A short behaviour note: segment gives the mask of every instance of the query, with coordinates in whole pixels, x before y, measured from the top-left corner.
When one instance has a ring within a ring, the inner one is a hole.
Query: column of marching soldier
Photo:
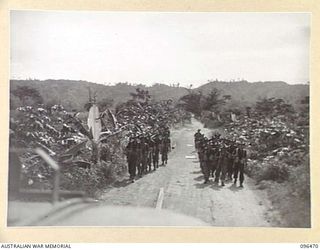
[[[208,183],[210,175],[214,178],[214,182],[217,183],[221,182],[221,186],[225,186],[225,181],[234,181],[235,186],[239,176],[240,187],[243,187],[244,177],[244,169],[246,165],[247,161],[247,152],[244,148],[244,144],[239,141],[230,140],[222,138],[220,134],[215,134],[209,139],[203,134],[202,134],[200,129],[194,134],[195,147],[198,153],[199,163],[200,161],[200,167],[205,179],[204,183]]]
[[[152,165],[154,172],[159,166],[160,154],[163,167],[167,164],[168,160],[168,154],[171,150],[170,129],[166,127],[152,134],[134,134],[129,138],[129,142],[126,148],[126,153],[129,173],[131,182],[134,182],[136,175],[140,178],[145,174],[152,171]]]

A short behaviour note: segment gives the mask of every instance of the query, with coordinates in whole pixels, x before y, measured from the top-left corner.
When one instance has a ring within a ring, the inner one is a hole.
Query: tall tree
[[[221,93],[218,89],[214,88],[205,98],[203,106],[203,110],[214,111],[219,111],[221,108],[225,103],[225,99],[228,99],[226,98],[221,98]],[[230,98],[231,100],[231,95]]]
[[[188,91],[190,92],[186,95],[180,98],[180,106],[182,106],[185,110],[194,114],[197,116],[200,116],[202,111],[200,103],[201,103],[201,101],[202,93],[200,92]]]
[[[151,97],[148,90],[145,90],[138,87],[137,89],[136,87],[136,92],[131,92],[130,95],[132,96],[133,100],[139,101],[139,100],[143,102],[147,102],[149,101]]]
[[[25,86],[18,86],[17,88],[11,91],[11,92],[14,96],[18,97],[21,102],[23,106],[30,104],[31,105],[36,104],[43,103],[43,99],[40,94],[38,90],[31,87]]]
[[[100,101],[98,101],[98,106],[101,111],[103,111],[107,109],[112,107],[114,102],[114,100],[109,98],[104,98]]]
[[[294,113],[294,109],[292,105],[287,103],[282,99],[280,98],[265,98],[256,102],[256,108],[255,108],[258,113],[264,116],[265,116],[288,115]]]

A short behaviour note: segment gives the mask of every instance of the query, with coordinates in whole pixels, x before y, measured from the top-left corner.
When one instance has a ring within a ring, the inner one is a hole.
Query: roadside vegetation
[[[232,101],[232,96],[223,96],[218,90],[214,90],[205,95],[200,92],[189,91],[189,94],[180,99],[180,104],[193,114],[209,128],[218,129],[223,135],[223,137],[231,140],[244,142],[249,153],[249,158],[247,166],[245,170],[247,175],[254,179],[259,189],[266,189],[274,209],[278,210],[282,217],[281,221],[274,222],[284,227],[310,227],[310,178],[309,145],[309,97],[301,98],[299,105],[294,106],[280,98],[265,98],[258,100],[254,106],[249,106],[240,108]]]
[[[10,118],[10,149],[14,149],[19,152],[19,157],[22,166],[20,187],[28,189],[52,189],[53,170],[32,150],[36,148],[41,148],[49,154],[61,167],[61,189],[83,191],[92,196],[101,189],[122,178],[127,172],[127,166],[125,154],[125,148],[130,135],[134,133],[153,133],[161,124],[178,125],[190,119],[190,114],[178,107],[170,100],[154,101],[148,92],[138,88],[134,92],[128,93],[132,97],[128,101],[116,104],[110,99],[95,100],[95,97],[90,97],[88,102],[84,106],[82,110],[66,109],[60,104],[45,103],[39,92],[31,87],[16,89],[10,93],[17,98],[22,105],[20,107],[11,109]],[[97,115],[91,119],[89,113],[92,108],[103,112],[93,112]]]

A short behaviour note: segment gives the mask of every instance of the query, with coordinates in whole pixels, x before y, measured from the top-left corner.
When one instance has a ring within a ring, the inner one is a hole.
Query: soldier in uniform
[[[159,161],[160,145],[160,139],[158,135],[157,134],[154,140],[152,156],[154,169],[158,168],[159,166]]]
[[[161,146],[161,157],[162,155],[161,161],[162,159],[162,165],[166,165],[168,160],[168,154],[170,150],[171,146],[171,142],[169,137],[165,137],[162,139]]]
[[[212,161],[211,166],[211,176],[214,177],[215,177],[216,174],[217,176],[217,171],[219,160],[219,149],[218,144],[219,143],[216,142],[212,143],[211,152],[211,157]]]
[[[221,170],[221,160],[220,162],[221,155],[221,151],[220,144],[219,141],[216,145],[215,149],[214,150],[214,164],[215,174],[214,178],[215,176],[215,181],[213,182],[218,183],[219,183],[220,174]],[[213,178],[213,174],[212,172],[212,176]]]
[[[234,172],[234,152],[236,148],[233,141],[229,141],[229,145],[227,149],[227,157],[228,161],[227,168],[227,176],[229,180],[232,180],[232,176]]]
[[[194,142],[196,150],[198,150],[198,146],[201,138],[202,136],[201,131],[199,128],[198,130],[194,135]]]
[[[142,162],[142,147],[141,138],[140,136],[137,140],[136,152],[137,162],[138,175],[141,179],[143,173]]]
[[[210,150],[210,145],[207,143],[204,147],[203,157],[202,172],[203,170],[204,180],[204,184],[208,183],[210,175],[210,169],[211,165],[210,156],[211,151]]]
[[[203,174],[204,174],[205,156],[204,158],[205,152],[205,147],[206,145],[205,138],[203,138],[199,141],[198,150],[198,156],[200,164],[200,168]]]
[[[168,126],[166,126],[164,130],[164,136],[169,138],[170,136],[170,130]]]
[[[147,162],[149,169],[149,173],[151,170],[151,169],[153,161],[153,154],[154,146],[154,142],[151,137],[152,136],[149,136],[147,141],[148,145],[148,158]],[[156,170],[156,168],[153,169]]]
[[[237,182],[238,176],[239,174],[240,186],[241,187],[243,187],[244,177],[244,168],[247,162],[247,152],[244,148],[244,144],[242,143],[240,143],[238,148],[235,151],[235,161],[234,180],[234,184],[238,183]]]
[[[196,144],[196,148],[198,155],[199,160],[200,158],[201,151],[200,153],[200,151],[203,146],[204,146],[206,139],[207,138],[203,135],[205,134],[201,134],[197,140]]]
[[[220,169],[220,174],[221,186],[222,186],[226,185],[224,183],[226,178],[228,162],[227,153],[227,148],[226,144],[223,144],[221,151],[220,158],[220,165],[219,163]]]
[[[208,154],[207,152],[208,156],[209,173],[209,177],[210,176],[210,172],[213,178],[214,177],[215,167],[216,167],[215,164],[215,146],[213,141],[211,139],[210,145],[209,143]]]
[[[144,135],[141,139],[141,163],[142,173],[146,173],[147,172],[148,156],[149,150],[149,146],[148,144],[145,136]]]
[[[136,175],[136,166],[137,162],[136,149],[136,141],[132,138],[130,138],[130,140],[126,148],[126,153],[128,165],[128,170],[130,177],[130,179],[133,183]]]
[[[218,162],[215,175],[215,182],[218,183],[219,183],[219,179],[221,181],[221,185],[224,186],[226,184],[224,184],[226,176],[227,170],[227,152],[226,145],[225,143],[221,141],[220,149],[219,150],[216,155],[217,159],[218,157]]]

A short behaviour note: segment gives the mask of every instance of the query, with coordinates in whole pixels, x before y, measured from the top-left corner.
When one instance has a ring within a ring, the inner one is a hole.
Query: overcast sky
[[[310,14],[302,13],[198,13],[119,12],[11,11],[11,79],[35,78],[40,79],[60,79],[85,80],[100,83],[110,83],[125,82],[151,84],[156,83],[179,83],[185,86],[191,84],[196,86],[206,83],[209,79],[230,80],[245,79],[249,81],[284,81],[290,84],[305,83],[309,80],[309,52]]]

